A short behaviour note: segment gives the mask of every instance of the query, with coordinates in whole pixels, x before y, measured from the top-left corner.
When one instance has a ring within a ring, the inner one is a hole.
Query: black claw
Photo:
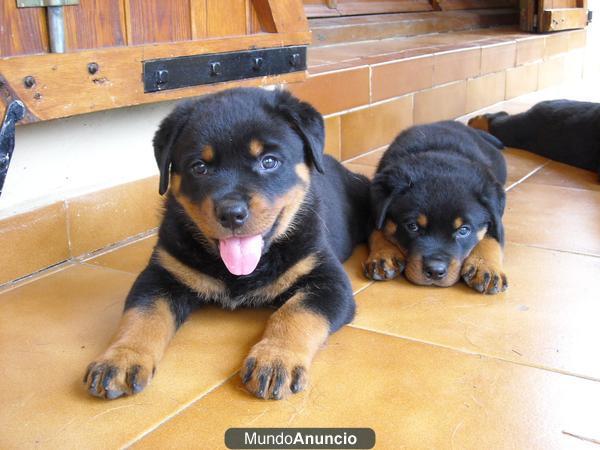
[[[133,393],[136,394],[142,391],[144,387],[138,380],[138,376],[142,366],[136,365],[130,369],[127,375],[127,383],[131,388]]]
[[[123,392],[119,390],[105,390],[105,394],[107,399],[112,400],[117,398],[123,395]]]
[[[104,368],[100,366],[97,370],[92,373],[92,378],[91,383],[89,387],[89,391],[95,393],[97,393],[98,389],[97,389],[99,384],[101,380],[102,372]]]
[[[253,372],[256,365],[256,359],[252,357],[247,359],[245,366],[245,371],[242,380],[244,384],[247,384],[250,380]]]
[[[286,376],[285,369],[280,366],[275,369],[275,374],[271,398],[276,399],[281,399],[282,395],[281,390],[285,382]]]
[[[107,390],[113,378],[116,376],[117,372],[117,368],[113,366],[112,366],[108,368],[102,381],[102,385],[105,390]]]
[[[491,275],[487,272],[485,272],[483,278],[483,290],[487,290],[491,280]]]
[[[304,373],[304,369],[300,367],[295,367],[292,373],[292,382],[290,388],[293,393],[298,393],[302,388],[301,381]]]
[[[264,398],[270,376],[269,377],[270,374],[266,371],[262,371],[259,376],[258,379],[259,388],[257,392],[257,396]]]
[[[472,279],[475,273],[475,267],[473,266],[468,269],[468,271],[463,275],[463,279],[468,282],[469,281]]]

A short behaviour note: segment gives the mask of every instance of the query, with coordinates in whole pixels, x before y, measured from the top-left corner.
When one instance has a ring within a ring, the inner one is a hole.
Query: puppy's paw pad
[[[467,260],[463,266],[461,274],[463,279],[468,286],[481,293],[486,294],[496,294],[505,291],[508,287],[508,282],[505,273],[499,268],[482,260],[471,261]]]
[[[384,256],[382,257],[376,256],[371,258],[364,263],[364,273],[367,278],[377,281],[389,280],[398,277],[404,269],[404,261],[398,257],[388,257]]]
[[[111,349],[89,365],[83,380],[87,390],[91,395],[110,400],[137,393],[144,389],[150,381],[154,373],[154,365],[151,357],[141,354],[130,349]]]
[[[307,374],[308,370],[307,365],[301,356],[281,346],[275,345],[267,341],[261,341],[253,347],[249,355],[244,362],[241,372],[242,381],[248,391],[259,398],[279,400],[304,390],[308,381]]]

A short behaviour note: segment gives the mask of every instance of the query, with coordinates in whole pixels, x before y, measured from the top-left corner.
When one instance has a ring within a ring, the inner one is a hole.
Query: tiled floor
[[[87,363],[102,350],[116,327],[125,293],[150,256],[155,235],[86,261],[70,264],[43,277],[27,281],[0,294],[0,448],[113,448],[132,445],[137,448],[222,448],[225,429],[242,426],[369,426],[377,432],[377,448],[593,448],[600,439],[600,357],[598,353],[600,305],[600,186],[592,174],[552,162],[517,149],[505,151],[509,167],[508,200],[505,222],[507,230],[506,269],[511,285],[507,292],[494,297],[482,296],[461,285],[446,289],[411,286],[405,279],[384,283],[371,283],[361,276],[361,263],[367,251],[360,247],[346,266],[355,290],[359,313],[354,323],[333,336],[315,360],[309,390],[283,402],[259,401],[244,392],[237,371],[244,356],[262,332],[269,310],[222,311],[211,307],[193,316],[176,335],[151,386],[136,397],[107,402],[87,396],[80,381]],[[351,169],[372,175],[383,149],[348,162]],[[519,110],[540,99],[539,95],[511,102],[508,109]]]

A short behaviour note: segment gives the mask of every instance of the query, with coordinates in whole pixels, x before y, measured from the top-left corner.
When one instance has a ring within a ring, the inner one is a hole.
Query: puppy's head
[[[234,89],[180,104],[161,124],[154,138],[155,155],[160,171],[160,193],[170,192],[197,227],[210,247],[218,253],[229,271],[236,275],[247,275],[254,271],[262,255],[273,241],[284,236],[287,230],[293,226],[294,219],[309,189],[311,169],[322,171],[322,159],[324,139],[323,118],[313,107],[300,101],[287,92],[258,89]]]
[[[499,226],[504,207],[505,194],[501,185],[492,180],[476,166],[462,168],[451,165],[443,169],[444,161],[441,157],[438,161],[421,161],[417,155],[414,160],[404,161],[402,165],[393,165],[383,169],[375,176],[371,189],[373,212],[377,228],[382,229],[387,238],[401,248],[407,256],[405,274],[410,281],[422,285],[451,286],[459,280],[463,262],[480,240],[488,233],[500,238],[501,230]],[[442,169],[434,176],[428,169],[431,163]]]

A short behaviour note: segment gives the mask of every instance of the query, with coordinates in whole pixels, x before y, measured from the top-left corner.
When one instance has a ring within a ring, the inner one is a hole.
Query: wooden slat
[[[433,9],[429,2],[423,2],[412,0],[377,0],[373,1],[357,0],[338,0],[337,5],[337,9],[341,15],[381,14],[382,13],[412,12],[417,11],[428,11]]]
[[[0,101],[5,104],[11,99],[22,99],[28,110],[27,122],[52,119],[120,107],[187,97],[214,91],[225,87],[299,81],[306,77],[304,72],[266,78],[251,79],[238,83],[223,83],[219,85],[194,87],[144,94],[142,80],[142,61],[151,59],[257,48],[264,48],[306,44],[310,38],[308,31],[303,33],[275,34],[261,33],[243,37],[211,39],[198,42],[191,41],[171,44],[136,46],[84,51],[73,53],[15,57],[0,59],[0,80],[5,81],[0,93]],[[89,62],[96,62],[100,69],[95,75],[88,75],[86,67]],[[33,76],[37,82],[33,88],[26,89],[22,79],[27,76]]]
[[[246,0],[206,0],[207,16],[207,37],[237,36],[246,35],[248,31],[247,10],[246,12],[247,5]]]
[[[84,49],[107,47],[125,45],[126,41],[126,34],[124,5],[122,0],[80,0],[80,4],[64,7],[66,39],[66,47],[68,51]]]
[[[48,43],[45,10],[41,8],[17,8],[15,0],[0,0],[0,24],[1,28],[0,37],[0,57],[16,55],[40,53],[48,51]]]
[[[138,44],[164,42],[175,42],[192,39],[192,35],[190,14],[191,14],[190,0],[125,0],[127,4],[128,42],[132,44]]]
[[[439,5],[441,10],[461,10],[476,9],[499,8],[507,8],[516,7],[517,3],[517,0],[436,0]]]
[[[201,39],[207,37],[207,21],[206,0],[190,0],[190,9],[191,27],[192,39]]]
[[[522,31],[533,32],[536,26],[535,20],[536,10],[536,0],[520,0],[519,9],[520,7],[520,28]]]
[[[541,14],[539,31],[544,32],[583,28],[587,25],[587,10],[580,8],[565,8],[563,9],[544,9],[542,16]]]
[[[257,11],[259,18],[264,29],[269,32],[303,32],[309,30],[308,22],[304,13],[303,3],[299,0],[289,0],[285,2],[278,0],[252,0]]]
[[[337,0],[334,1],[330,0],[303,0],[305,13],[307,18],[316,17],[322,17],[339,16],[340,14],[337,9]]]

